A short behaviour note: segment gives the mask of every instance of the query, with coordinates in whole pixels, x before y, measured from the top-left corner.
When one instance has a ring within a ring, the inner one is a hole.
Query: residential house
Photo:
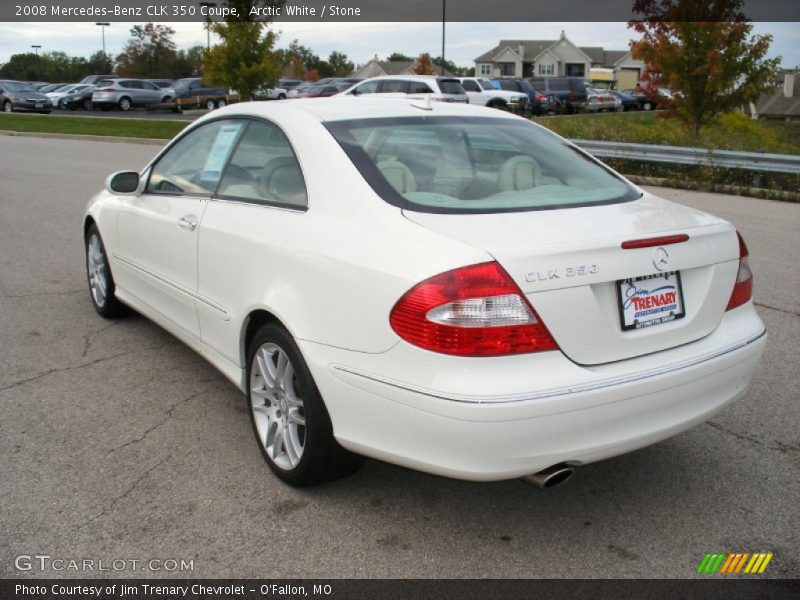
[[[377,56],[364,65],[357,68],[352,75],[352,77],[363,78],[367,78],[390,75],[414,75],[413,68],[417,61],[380,61]],[[434,71],[437,75],[441,74],[441,68],[433,64]],[[454,75],[445,68],[444,75],[450,77]]]
[[[789,121],[800,121],[800,70],[785,70],[781,73],[782,85],[763,95],[756,103],[749,106],[746,112],[759,118],[776,119],[781,119]]]
[[[571,76],[613,83],[617,89],[633,88],[639,80],[644,70],[644,62],[633,59],[629,50],[606,50],[600,47],[580,47],[573,43],[562,30],[559,40],[501,40],[497,46],[475,59],[475,71],[477,76],[492,77],[536,77]]]

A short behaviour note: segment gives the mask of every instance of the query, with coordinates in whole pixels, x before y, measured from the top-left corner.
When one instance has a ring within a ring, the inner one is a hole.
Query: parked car
[[[141,79],[116,79],[99,81],[92,95],[92,103],[105,111],[115,107],[123,111],[128,111],[138,106],[145,106],[170,101],[173,97],[173,92],[169,89],[161,89],[149,82]]]
[[[344,91],[342,87],[331,84],[324,84],[320,85],[314,85],[304,89],[295,97],[300,98],[314,98],[329,97],[338,94],[343,91]]]
[[[671,102],[673,97],[669,91],[661,89],[656,90],[636,89],[625,89],[622,92],[628,95],[639,103],[641,110],[648,111],[663,108]]]
[[[144,79],[153,84],[157,87],[161,89],[166,89],[172,87],[176,81],[169,79]]]
[[[617,100],[614,96],[605,92],[591,88],[587,88],[587,99],[584,108],[586,112],[616,111],[618,107],[621,108],[621,102]]]
[[[522,477],[545,488],[568,478],[574,467],[641,448],[685,431],[718,413],[744,393],[765,348],[767,332],[752,303],[753,279],[746,245],[730,222],[666,200],[634,185],[568,141],[517,115],[456,103],[337,97],[328,100],[234,104],[191,123],[141,171],[114,173],[89,204],[83,225],[90,300],[101,317],[114,318],[130,306],[177,336],[217,368],[245,394],[257,444],[273,473],[291,485],[310,485],[353,473],[363,455],[443,476],[484,481]]]
[[[96,86],[92,85],[83,85],[79,84],[79,89],[74,90],[62,97],[59,103],[59,108],[64,109],[75,110],[81,108],[86,111],[92,111],[94,107],[92,99]]]
[[[37,91],[27,83],[11,80],[0,80],[0,107],[4,113],[9,113],[16,111],[38,112],[43,114],[47,114],[51,112],[52,106],[47,96]]]
[[[290,90],[302,84],[303,82],[302,80],[296,79],[287,78],[283,78],[278,81],[278,87],[288,90]]]
[[[492,82],[486,78],[466,77],[457,77],[467,95],[470,104],[482,105],[487,107],[510,111],[519,114],[529,111],[528,94],[521,92],[496,89]]]
[[[616,90],[609,90],[607,93],[613,96],[619,100],[621,105],[621,109],[625,111],[638,110],[642,110],[642,105],[637,99],[630,95]]]
[[[108,81],[121,78],[119,76],[111,74],[107,75],[90,75],[83,78],[79,83],[86,84],[97,85],[98,82],[103,81]]]
[[[168,88],[163,91],[169,95],[170,99],[175,100],[181,108],[205,108],[209,110],[225,106],[229,103],[228,90],[220,87],[205,84],[201,78],[183,78],[175,81],[172,88]]]
[[[537,115],[560,113],[561,109],[553,96],[547,96],[537,93],[527,81],[522,79],[506,79],[493,80],[493,85],[499,90],[524,93],[527,95],[531,113]]]
[[[569,113],[579,112],[584,109],[588,98],[587,91],[587,84],[582,78],[576,77],[535,77],[527,79],[535,91],[541,94],[554,97],[558,103],[564,107],[564,112]]]
[[[76,94],[80,95],[84,92],[88,91],[91,93],[95,86],[88,84],[74,84],[72,85],[62,86],[53,91],[44,94],[50,99],[53,108],[67,109],[68,107],[64,99],[68,96]]]
[[[314,82],[303,82],[298,85],[288,89],[287,92],[287,98],[293,99],[299,97],[299,94],[315,86]]]
[[[255,99],[260,100],[283,100],[287,98],[287,90],[284,88],[277,87],[273,88],[263,88],[256,90],[255,95]]]
[[[398,75],[371,78],[359,83],[342,93],[346,95],[362,97],[370,97],[377,96],[400,98],[417,98],[421,99],[429,95],[432,100],[447,102],[468,103],[467,95],[457,78],[422,75]]]

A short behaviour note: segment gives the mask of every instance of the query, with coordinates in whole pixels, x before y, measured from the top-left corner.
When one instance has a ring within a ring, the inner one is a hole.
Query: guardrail
[[[800,174],[800,155],[780,154],[705,149],[701,148],[653,145],[645,144],[573,139],[572,142],[591,154],[603,158],[614,158],[653,162],[660,162],[742,169],[757,171],[796,174]]]

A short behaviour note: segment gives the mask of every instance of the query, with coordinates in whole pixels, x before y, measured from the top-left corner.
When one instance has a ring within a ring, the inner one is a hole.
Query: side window
[[[226,120],[215,122],[199,127],[182,138],[163,155],[152,169],[146,190],[149,193],[174,194],[214,194],[224,167],[246,122],[241,121]]]
[[[482,91],[479,85],[475,81],[469,80],[465,80],[460,83],[466,92],[478,92]]]
[[[423,94],[434,93],[430,86],[423,82],[418,82],[412,81],[409,85],[408,93],[413,94]]]
[[[379,93],[406,93],[408,89],[409,82],[405,80],[384,80],[380,86]]]
[[[138,83],[145,89],[150,90],[155,90],[159,89],[156,85],[150,82],[144,81]]]
[[[380,82],[379,80],[365,82],[354,89],[352,93],[356,95],[361,94],[370,94],[377,93],[378,86]]]
[[[251,121],[234,152],[225,170],[218,191],[219,196],[236,198],[301,207],[307,207],[307,195],[304,178],[300,166],[284,133],[275,125],[258,121]]]

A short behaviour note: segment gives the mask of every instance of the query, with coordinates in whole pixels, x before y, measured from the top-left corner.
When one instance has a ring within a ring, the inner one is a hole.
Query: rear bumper
[[[389,462],[440,475],[476,481],[502,480],[533,473],[559,462],[583,464],[618,455],[658,442],[703,422],[743,394],[761,358],[767,335],[751,304],[727,314],[717,331],[703,339],[682,347],[639,358],[592,368],[577,366],[558,352],[491,359],[442,357],[401,343],[382,355],[365,355],[300,341],[302,349],[329,410],[338,442],[351,450]]]

